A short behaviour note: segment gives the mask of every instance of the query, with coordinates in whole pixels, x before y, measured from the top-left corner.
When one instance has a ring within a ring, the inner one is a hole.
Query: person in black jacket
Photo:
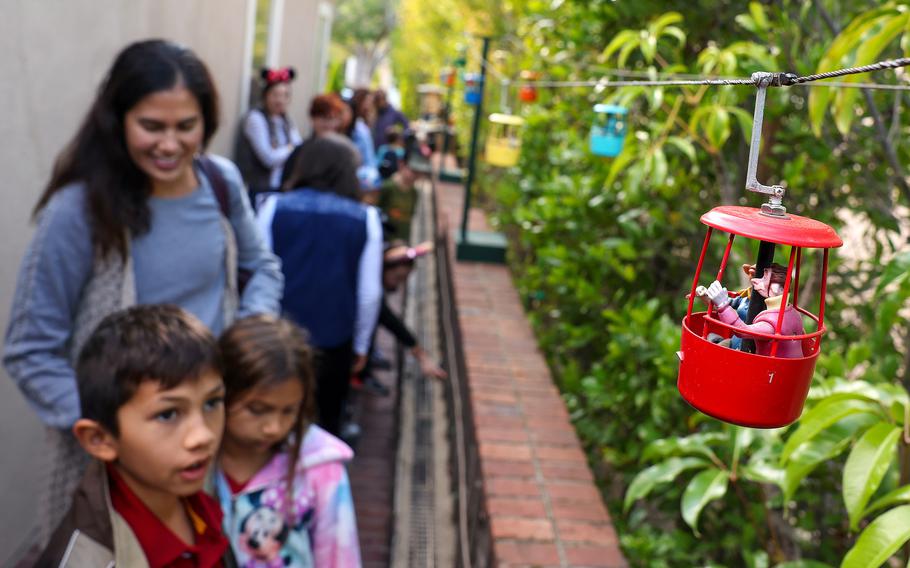
[[[418,361],[423,375],[444,380],[448,375],[437,363],[419,344],[416,338],[397,314],[392,311],[388,305],[385,293],[393,292],[407,280],[416,259],[430,252],[433,247],[431,242],[422,243],[414,247],[410,247],[400,240],[395,240],[386,244],[383,259],[382,283],[384,292],[380,306],[378,324],[390,331],[402,345],[408,348],[410,352]],[[370,364],[356,377],[373,393],[385,396],[389,390],[370,374]]]

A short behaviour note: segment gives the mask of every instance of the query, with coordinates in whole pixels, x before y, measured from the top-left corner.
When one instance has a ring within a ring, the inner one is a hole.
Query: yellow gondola
[[[521,149],[521,132],[524,122],[523,118],[513,115],[495,113],[490,115],[490,131],[487,138],[485,149],[485,159],[488,164],[500,167],[512,167],[518,163]]]

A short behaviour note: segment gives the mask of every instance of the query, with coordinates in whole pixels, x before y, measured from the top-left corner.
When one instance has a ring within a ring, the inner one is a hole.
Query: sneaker
[[[390,389],[376,378],[371,375],[366,375],[362,380],[362,386],[364,391],[377,396],[385,397],[390,395]]]

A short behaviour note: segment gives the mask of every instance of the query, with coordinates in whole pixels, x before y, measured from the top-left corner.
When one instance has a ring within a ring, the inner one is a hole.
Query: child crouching
[[[94,458],[73,497],[72,505],[55,532],[36,566],[104,567],[113,565],[127,567],[233,567],[228,542],[221,530],[221,514],[217,502],[201,492],[207,472],[216,455],[224,423],[222,367],[215,339],[202,323],[176,306],[139,306],[105,318],[83,347],[76,369],[82,416],[72,428],[77,441]]]
[[[237,322],[222,335],[220,345],[225,364],[226,404],[227,414],[225,435],[214,477],[215,490],[225,514],[224,527],[240,565],[254,567],[332,567],[355,568],[361,565],[353,503],[344,463],[352,458],[353,451],[340,440],[313,424],[315,400],[315,382],[310,361],[310,352],[302,331],[291,322],[268,316],[253,316]]]

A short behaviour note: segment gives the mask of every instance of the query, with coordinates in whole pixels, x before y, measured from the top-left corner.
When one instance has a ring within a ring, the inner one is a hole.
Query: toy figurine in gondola
[[[831,227],[816,220],[787,213],[782,203],[784,189],[779,186],[766,186],[758,182],[756,174],[764,104],[771,75],[764,72],[757,77],[758,89],[746,183],[747,189],[771,197],[760,209],[736,206],[719,206],[704,214],[701,220],[708,228],[689,295],[687,312],[682,324],[678,388],[683,398],[699,411],[724,421],[749,427],[772,428],[788,425],[799,417],[808,392],[824,333],[824,315],[829,249],[842,246],[842,241]],[[752,270],[762,278],[753,278],[749,304],[744,320],[727,304],[730,296],[721,284],[736,236],[758,241],[758,257]],[[818,311],[815,315],[800,304],[800,282],[803,253],[807,249],[819,249],[823,257],[818,294]],[[713,284],[701,287],[699,281],[712,235],[716,230],[727,234],[726,247]],[[776,247],[789,247],[789,259],[783,273],[775,278],[774,255]],[[700,295],[708,299],[706,311],[693,312],[694,302]],[[804,317],[815,330],[804,331]],[[734,345],[736,336],[742,339],[739,350]]]

